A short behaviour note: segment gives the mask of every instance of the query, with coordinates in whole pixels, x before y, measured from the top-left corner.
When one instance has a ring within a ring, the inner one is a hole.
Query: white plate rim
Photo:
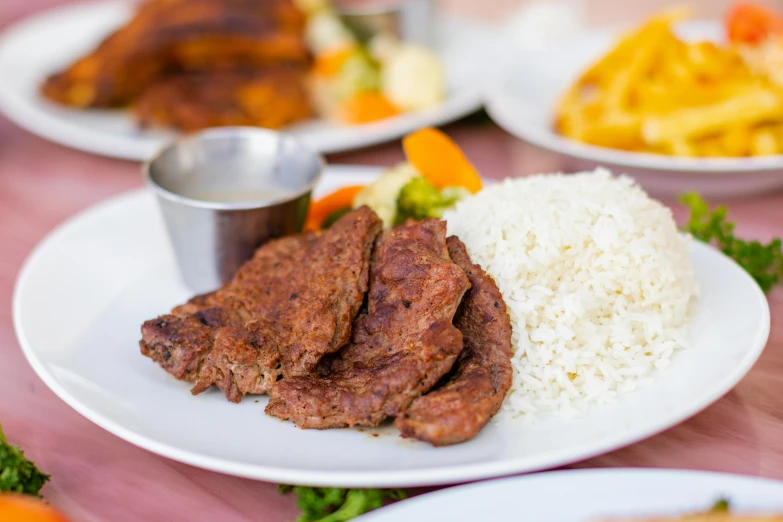
[[[587,468],[551,471],[520,476],[500,478],[460,485],[422,494],[407,500],[389,505],[362,516],[358,520],[370,522],[377,520],[387,520],[392,516],[416,515],[415,511],[426,505],[434,506],[459,496],[461,493],[486,491],[496,486],[514,484],[520,492],[525,491],[527,485],[537,482],[559,482],[561,478],[576,479],[583,482],[618,481],[626,480],[631,481],[660,477],[661,480],[686,478],[693,482],[712,481],[740,482],[757,485],[763,484],[783,490],[783,481],[763,477],[722,472],[671,468],[640,468],[618,467],[616,468]],[[666,503],[666,499],[662,499],[662,505]],[[730,497],[732,492],[725,492]],[[663,510],[668,508],[664,505]]]
[[[530,73],[510,66],[497,83],[487,90],[484,99],[484,106],[493,121],[514,136],[544,149],[571,157],[602,164],[662,171],[662,175],[668,172],[687,172],[695,174],[716,175],[730,175],[739,171],[748,173],[783,169],[783,154],[741,158],[724,157],[720,158],[694,158],[670,156],[657,154],[625,151],[585,144],[559,135],[552,128],[540,129],[532,129],[525,125],[521,125],[510,108],[519,99],[509,92],[508,84],[511,77]],[[567,40],[561,46],[566,47],[578,47],[597,39],[610,39],[614,41],[622,34],[622,30],[606,28],[590,30]],[[685,22],[680,26],[686,31],[702,31],[708,28],[714,28],[719,22],[714,20]]]
[[[395,140],[421,127],[442,125],[468,115],[480,109],[483,103],[483,93],[477,83],[459,91],[458,95],[448,99],[438,106],[419,112],[406,113],[388,120],[349,127],[328,128],[306,136],[316,135],[314,149],[322,153],[334,153],[350,151]],[[154,151],[145,142],[136,142],[130,137],[113,137],[105,141],[94,139],[97,132],[85,127],[85,133],[72,133],[71,125],[59,116],[31,104],[15,89],[5,87],[0,82],[0,110],[12,122],[31,133],[50,141],[70,148],[102,156],[141,161],[147,160]],[[27,34],[32,27],[45,21],[85,10],[90,11],[94,9],[118,10],[128,8],[129,0],[88,0],[79,2],[50,7],[23,18],[5,27],[0,33],[0,58],[17,39]],[[442,20],[466,23],[465,19],[447,14],[442,16]],[[350,131],[350,138],[341,138],[339,134]],[[165,139],[156,142],[156,148],[163,147]],[[283,129],[283,131],[297,134],[296,129]],[[329,137],[336,130],[337,136]],[[474,27],[484,27],[474,23]],[[178,133],[170,132],[174,137]]]
[[[119,422],[92,411],[72,395],[48,370],[25,335],[22,323],[22,300],[36,267],[46,256],[48,247],[82,222],[88,222],[106,209],[146,196],[146,189],[134,189],[109,198],[72,216],[50,231],[33,249],[24,262],[14,286],[12,305],[13,322],[18,341],[28,362],[45,384],[67,404],[87,419],[113,434],[137,446],[162,456],[201,468],[247,478],[275,482],[330,487],[410,487],[452,484],[549,469],[569,464],[622,448],[662,432],[692,417],[728,393],[750,370],[760,356],[768,340],[770,329],[770,312],[766,297],[753,279],[732,260],[712,247],[696,242],[697,248],[709,250],[712,254],[727,259],[754,290],[763,310],[762,327],[756,334],[740,363],[721,381],[708,390],[702,391],[693,402],[652,429],[641,427],[608,437],[601,444],[588,444],[589,449],[578,446],[549,452],[537,458],[527,458],[521,467],[518,459],[476,464],[464,464],[427,470],[378,471],[324,471],[302,470],[239,463],[221,458],[207,457],[163,443],[129,429]],[[377,175],[379,168],[335,165],[326,169],[346,172],[354,179],[363,170],[370,180]]]

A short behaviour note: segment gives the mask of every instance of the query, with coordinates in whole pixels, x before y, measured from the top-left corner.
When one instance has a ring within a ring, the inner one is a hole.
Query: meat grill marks
[[[463,296],[470,285],[465,273],[448,258],[444,222],[431,219],[382,233],[377,242],[371,266],[368,312],[355,319],[351,343],[322,362],[319,368],[320,376],[307,376],[285,379],[274,386],[266,412],[285,420],[291,420],[302,428],[332,428],[361,425],[374,426],[406,409],[415,398],[432,387],[451,367],[462,349],[462,334],[451,323]]]
[[[371,209],[364,207],[347,214],[323,233],[289,237],[267,243],[238,272],[232,281],[216,292],[195,298],[166,315],[144,323],[142,331],[141,351],[178,379],[194,383],[193,393],[199,393],[214,384],[222,390],[230,401],[238,402],[244,394],[267,393],[275,382],[282,378],[309,374],[324,355],[336,351],[350,340],[352,319],[358,312],[368,285],[370,257],[373,243],[381,229],[382,223]]]
[[[451,259],[464,270],[470,280],[471,288],[466,295],[455,323],[463,335],[464,348],[447,382],[441,387],[413,401],[410,408],[397,417],[395,424],[404,437],[412,437],[440,446],[458,443],[471,439],[481,430],[498,410],[512,383],[511,350],[511,325],[504,301],[494,281],[477,265],[473,264],[462,242],[455,237],[450,237],[447,242]]]

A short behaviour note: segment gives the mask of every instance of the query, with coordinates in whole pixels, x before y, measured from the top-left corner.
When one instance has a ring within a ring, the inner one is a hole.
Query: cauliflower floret
[[[357,48],[353,54],[347,59],[340,69],[335,86],[337,98],[343,100],[351,98],[362,92],[371,91],[375,91],[379,88],[380,80],[380,73],[378,67],[366,53],[361,48]]]
[[[400,40],[392,34],[381,32],[372,37],[367,46],[370,55],[377,61],[382,64],[383,64],[393,55],[400,45]]]
[[[352,46],[356,44],[356,40],[352,33],[347,29],[338,16],[331,12],[327,11],[323,11],[310,17],[307,23],[306,30],[306,39],[309,47],[314,54],[319,54],[324,51],[330,49],[343,46]]]
[[[388,56],[384,62],[382,81],[383,94],[396,105],[404,110],[418,110],[437,105],[445,98],[445,72],[439,57],[433,52],[426,48],[419,45],[408,43],[400,43]]]
[[[354,209],[366,204],[375,211],[382,220],[385,228],[392,228],[397,212],[397,200],[400,192],[405,185],[420,174],[414,167],[407,163],[401,163],[387,171],[374,182],[363,189],[356,197],[353,204]]]
[[[321,12],[327,11],[331,9],[331,6],[329,0],[294,0],[294,3],[298,9],[307,15],[312,15]]]

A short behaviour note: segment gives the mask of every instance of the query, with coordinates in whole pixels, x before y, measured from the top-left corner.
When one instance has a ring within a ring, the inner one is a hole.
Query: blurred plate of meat
[[[141,128],[128,111],[96,108],[85,110],[59,105],[43,97],[40,91],[46,78],[84,56],[116,29],[131,19],[137,7],[124,1],[82,3],[55,8],[21,21],[7,29],[0,38],[0,109],[13,121],[30,132],[69,147],[97,154],[133,160],[146,160],[175,135],[175,131]],[[435,49],[445,66],[447,78],[447,98],[433,109],[402,114],[379,122],[349,126],[321,119],[308,119],[283,128],[302,137],[309,146],[323,153],[351,150],[395,139],[420,127],[444,124],[471,113],[481,106],[482,84],[495,70],[486,58],[497,54],[500,43],[491,28],[463,19],[444,15],[437,18]],[[258,73],[213,74],[211,78],[195,75],[176,76],[171,82],[158,84],[153,92],[145,93],[138,111],[142,120],[156,119],[185,129],[190,126],[245,124],[236,118],[236,107],[219,102],[226,93],[241,91],[253,110],[269,110],[269,92],[284,93],[282,101],[275,101],[275,112],[260,119],[274,126],[281,121],[300,120],[306,113],[295,72],[284,66],[276,66]],[[155,63],[143,63],[127,75],[117,74],[123,81],[123,89],[111,91],[113,95],[123,95],[122,91],[134,88],[135,83],[128,80],[154,68]],[[286,60],[299,60],[295,46],[286,47],[274,40],[269,48],[287,50]],[[193,60],[201,59],[198,46],[181,50],[182,54]],[[197,95],[186,101],[176,94],[194,91]],[[209,82],[209,89],[199,88],[205,82]]]

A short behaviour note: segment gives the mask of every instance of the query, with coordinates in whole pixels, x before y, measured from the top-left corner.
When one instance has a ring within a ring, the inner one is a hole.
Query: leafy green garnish
[[[396,225],[402,224],[409,219],[420,220],[427,218],[440,218],[444,212],[452,207],[469,192],[461,187],[445,187],[440,191],[424,177],[415,177],[404,186],[400,192],[397,201],[397,215],[395,220]]]
[[[13,492],[36,496],[40,496],[40,490],[49,479],[49,475],[43,473],[30,461],[24,457],[24,453],[19,447],[11,446],[7,441],[0,426],[0,492]]]
[[[753,277],[765,293],[779,283],[783,274],[783,244],[780,238],[776,238],[766,245],[756,241],[747,241],[737,238],[734,234],[735,224],[726,220],[727,209],[723,206],[718,206],[711,212],[708,205],[698,193],[690,192],[682,195],[679,200],[691,210],[691,216],[684,229],[695,238],[707,243],[712,243],[725,254],[733,259]]]
[[[298,497],[297,504],[302,513],[296,522],[342,522],[350,520],[370,511],[383,506],[385,500],[399,500],[407,498],[406,491],[399,489],[384,490],[378,489],[360,489],[320,488],[280,485],[278,490],[282,493],[294,492]]]
[[[715,502],[710,510],[712,512],[728,512],[730,508],[730,504],[728,499],[722,498]]]

